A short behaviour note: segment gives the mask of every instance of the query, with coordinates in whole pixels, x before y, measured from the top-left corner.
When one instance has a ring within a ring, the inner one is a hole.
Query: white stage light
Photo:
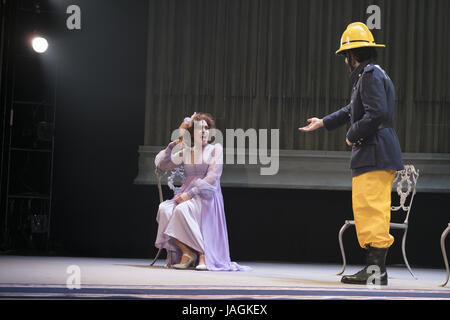
[[[32,46],[35,51],[39,53],[42,53],[46,51],[48,47],[48,43],[46,39],[41,37],[34,37],[32,41]]]

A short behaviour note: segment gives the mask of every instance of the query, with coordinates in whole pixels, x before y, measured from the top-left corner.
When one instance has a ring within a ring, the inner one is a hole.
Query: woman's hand
[[[175,200],[178,204],[182,203],[182,202],[190,200],[191,198],[189,194],[185,192],[182,193],[177,195],[176,194]]]
[[[179,141],[176,143],[182,142],[185,131],[186,131],[193,120],[193,118],[196,114],[196,112],[195,112],[191,115],[189,123],[188,121],[187,123],[184,118],[183,120],[179,127],[179,132],[180,138],[179,138],[175,141]]]
[[[186,130],[189,126],[189,125],[193,120],[193,119],[196,114],[196,112],[195,112],[191,115],[190,120],[191,118],[190,122],[185,122],[184,118],[183,120],[179,127],[180,130]]]
[[[186,130],[188,127],[189,123],[187,123],[183,120],[179,127],[180,130],[183,131],[181,130]]]

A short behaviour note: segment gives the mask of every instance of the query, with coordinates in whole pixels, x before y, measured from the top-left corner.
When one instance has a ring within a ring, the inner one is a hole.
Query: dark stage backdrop
[[[76,0],[58,1],[55,9],[62,18],[47,59],[58,63],[53,219],[51,227],[51,247],[56,255],[149,258],[157,253],[153,245],[156,234],[157,187],[132,184],[137,172],[138,146],[146,144],[163,145],[168,142],[169,134],[183,116],[200,109],[213,112],[219,119],[219,126],[283,128],[283,148],[293,149],[316,148],[340,150],[344,132],[328,135],[324,133],[308,137],[292,133],[307,115],[325,113],[345,103],[349,90],[341,59],[334,56],[340,34],[347,23],[363,18],[366,1],[214,1]],[[351,194],[344,191],[287,190],[238,188],[223,188],[232,260],[273,260],[297,262],[340,262],[337,234],[344,220],[351,218]],[[411,131],[409,150],[448,152],[448,138],[442,142],[445,127],[438,125],[445,121],[445,108],[448,104],[448,85],[438,84],[448,70],[448,41],[439,41],[449,24],[441,19],[449,4],[445,1],[400,1],[377,2],[382,9],[382,30],[374,33],[378,41],[387,43],[389,48],[381,52],[381,59],[397,86],[400,111],[408,93],[414,93],[412,100],[423,99],[429,112],[418,115],[403,106],[403,119],[409,113],[412,122],[397,122],[403,145],[407,146],[406,128],[417,126],[416,131]],[[442,267],[438,238],[448,221],[444,194],[417,194],[412,214],[407,249],[411,265]],[[78,4],[82,11],[82,30],[70,31],[65,27],[65,10],[69,4]],[[348,230],[345,239],[350,263],[362,263],[362,255],[357,246],[354,230]],[[402,263],[398,240],[388,263]],[[414,143],[418,137],[438,140],[438,146]],[[407,12],[420,17],[417,23],[409,20]],[[146,116],[146,96],[151,103]],[[146,87],[146,70],[151,76]],[[414,48],[410,48],[409,38],[413,38]],[[165,195],[170,196],[169,190],[164,188]]]
[[[54,190],[54,206],[51,236],[53,246],[56,251],[72,255],[105,256],[149,256],[152,250],[150,246],[153,233],[155,197],[149,188],[136,186],[132,183],[137,171],[137,147],[143,143],[144,128],[145,75],[148,4],[146,0],[79,0],[73,1],[55,1],[56,9],[62,16],[57,39],[55,57],[59,65],[59,74],[57,94],[55,173]],[[66,25],[66,8],[74,3],[81,8],[81,30],[67,30]]]
[[[404,152],[450,153],[450,56],[448,36],[450,32],[450,2],[446,0],[425,1],[421,0],[370,1],[352,0],[265,0],[198,0],[194,1],[150,0],[148,44],[148,71],[145,145],[166,145],[171,133],[184,117],[196,111],[207,111],[216,116],[218,129],[233,128],[280,128],[280,149],[321,150],[348,150],[343,142],[347,127],[340,128],[338,132],[328,133],[324,130],[313,134],[299,134],[297,130],[309,117],[326,115],[348,104],[350,88],[344,60],[333,53],[338,49],[341,35],[349,23],[357,21],[365,22],[371,16],[365,12],[369,5],[378,5],[381,10],[381,30],[372,30],[376,41],[388,46],[379,50],[379,62],[385,69],[395,84],[397,102],[394,123]]]

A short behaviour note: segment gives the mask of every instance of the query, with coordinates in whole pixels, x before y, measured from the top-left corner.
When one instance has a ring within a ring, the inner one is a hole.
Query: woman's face
[[[194,126],[194,138],[195,144],[200,143],[204,147],[207,143],[209,139],[209,127],[206,121],[204,120],[200,120],[202,121],[195,121]]]

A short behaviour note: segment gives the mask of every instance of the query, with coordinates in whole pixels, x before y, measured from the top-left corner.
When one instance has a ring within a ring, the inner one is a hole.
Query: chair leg
[[[157,253],[155,257],[150,265],[151,266],[155,265],[154,264],[157,260],[162,250],[161,248],[160,248]]]
[[[409,229],[405,229],[402,241],[402,252],[404,261],[410,273],[415,280],[417,280],[417,278],[412,271],[408,262],[406,255],[406,240],[407,230]]]
[[[166,267],[171,268],[173,264],[172,261],[172,256],[171,252],[167,250],[167,262]]]
[[[441,248],[445,265],[446,269],[446,279],[439,285],[442,287],[444,287],[447,283],[449,279],[450,273],[450,271],[447,256],[445,246],[445,240],[447,236],[450,231],[450,223],[449,225],[444,231],[441,236],[441,242],[440,240]]]
[[[346,222],[345,223],[340,230],[338,236],[340,248],[343,260],[343,265],[341,270],[337,274],[337,275],[341,275],[345,270],[346,266],[346,260],[344,248],[343,243],[342,236],[344,232],[348,227],[350,224]]]

